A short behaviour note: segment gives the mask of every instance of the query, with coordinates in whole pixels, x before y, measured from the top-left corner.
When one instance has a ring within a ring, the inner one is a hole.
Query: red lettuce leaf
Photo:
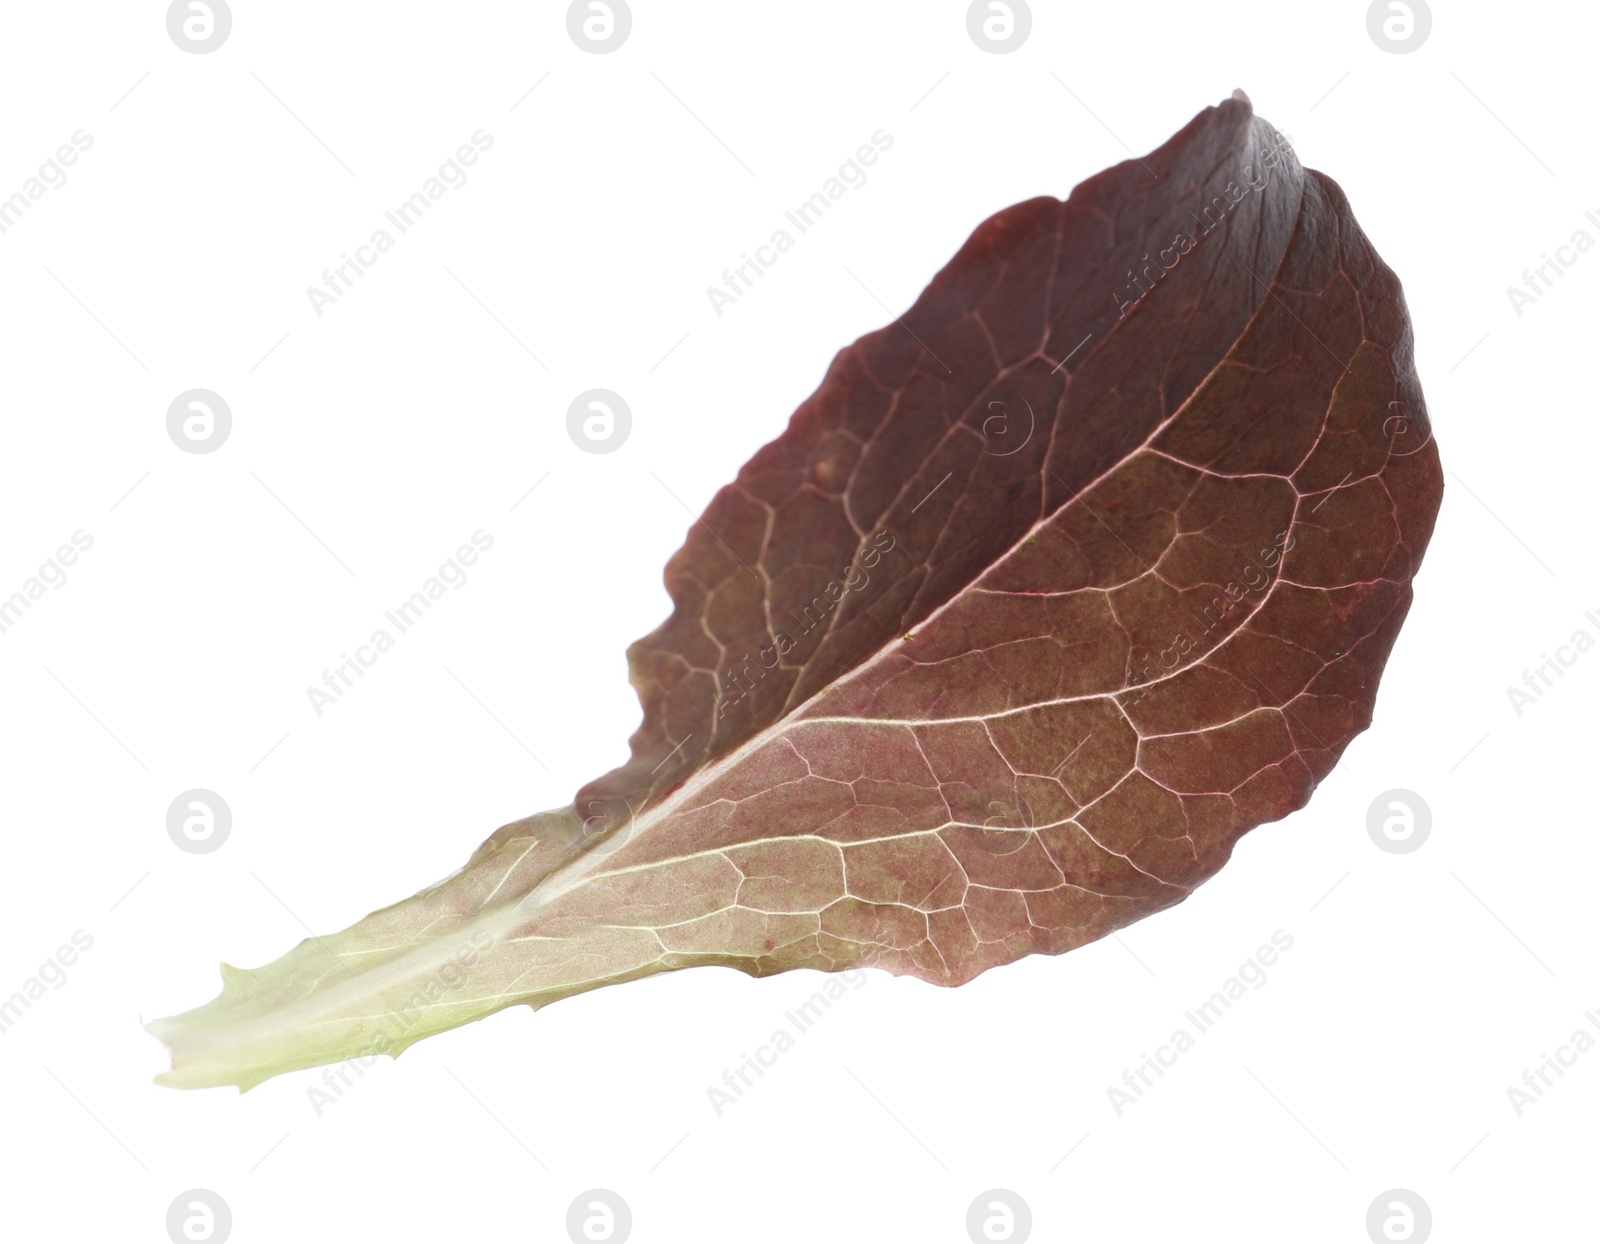
[[[580,789],[571,806],[503,826],[453,878],[253,972],[224,968],[224,993],[208,1005],[150,1026],[174,1054],[166,1084],[248,1086],[287,1070],[384,1051],[517,1003],[538,1006],[598,986],[699,964],[751,972],[876,967],[951,986],[1026,954],[1065,952],[1179,901],[1223,864],[1243,832],[1299,808],[1371,716],[1379,677],[1406,611],[1443,491],[1401,292],[1329,178],[1301,167],[1285,141],[1238,95],[1203,112],[1158,151],[1090,178],[1067,199],[1033,198],[985,221],[903,317],[838,353],[817,392],[714,499],[666,570],[673,615],[628,653],[644,713],[629,763]]]

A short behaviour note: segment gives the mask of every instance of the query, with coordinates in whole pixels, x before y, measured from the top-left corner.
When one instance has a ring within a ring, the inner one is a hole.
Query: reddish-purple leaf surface
[[[986,220],[904,316],[839,353],[817,391],[716,497],[666,569],[674,613],[628,654],[645,715],[629,763],[580,789],[572,806],[503,826],[453,878],[249,973],[226,967],[220,998],[150,1027],[172,1050],[172,1085],[253,1084],[284,1071],[384,1051],[520,1002],[537,1006],[601,985],[698,964],[752,972],[875,967],[951,986],[1029,953],[1062,953],[1181,900],[1225,862],[1242,833],[1301,807],[1372,713],[1379,677],[1404,616],[1443,490],[1399,284],[1360,231],[1338,186],[1299,162],[1240,94],[1197,117],[1161,149],[1090,178],[1066,202],[1043,196]]]

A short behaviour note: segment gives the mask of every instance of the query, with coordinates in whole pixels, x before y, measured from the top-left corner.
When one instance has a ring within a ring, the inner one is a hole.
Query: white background
[[[1438,1241],[1581,1238],[1592,1201],[1600,1053],[1587,1055],[1519,1118],[1505,1092],[1598,1009],[1592,652],[1518,718],[1505,691],[1600,608],[1593,559],[1595,251],[1518,317],[1505,292],[1600,209],[1593,140],[1594,9],[1435,3],[1431,38],[1408,56],[1375,47],[1362,3],[1035,5],[1032,37],[1009,56],[975,47],[960,2],[673,5],[635,0],[632,37],[608,56],[575,47],[560,3],[428,5],[235,2],[231,38],[206,56],[174,47],[159,3],[7,6],[0,46],[0,194],[10,194],[80,128],[94,145],[0,240],[4,421],[0,468],[0,596],[15,590],[78,528],[94,546],[0,641],[5,810],[0,996],[19,986],[78,928],[94,945],[0,1042],[6,1237],[164,1241],[167,1206],[186,1188],[212,1189],[232,1207],[234,1240],[564,1240],[568,1203],[592,1186],[626,1198],[636,1241],[962,1241],[973,1197],[999,1186],[1027,1200],[1036,1240],[1364,1241],[1368,1204],[1396,1186],[1428,1201]],[[1181,906],[1068,956],[1020,961],[955,992],[874,972],[720,1119],[705,1092],[817,985],[815,976],[685,971],[470,1025],[374,1067],[318,1118],[301,1072],[240,1095],[153,1088],[164,1054],[138,1023],[211,998],[219,959],[251,967],[451,872],[496,825],[551,806],[623,758],[638,715],[622,652],[667,612],[660,569],[704,504],[816,385],[835,350],[899,312],[985,216],[1147,150],[1237,87],[1348,193],[1363,228],[1404,282],[1448,491],[1375,717],[1303,813],[1248,835],[1225,871]],[[478,527],[495,540],[470,577],[319,720],[305,692]],[[704,292],[879,128],[894,144],[856,189],[719,319]],[[1106,1092],[1278,928],[1295,943],[1249,996],[1120,1118]],[[434,209],[319,319],[304,292],[479,128],[494,144]],[[632,437],[611,455],[580,453],[564,428],[568,402],[589,387],[616,389],[633,408]],[[215,854],[186,855],[166,836],[166,807],[191,786],[215,789],[233,808],[232,836]],[[167,404],[194,386],[226,397],[234,429],[216,453],[186,455],[166,435]],[[1412,855],[1386,855],[1367,835],[1368,805],[1398,786],[1432,806],[1433,835]]]

